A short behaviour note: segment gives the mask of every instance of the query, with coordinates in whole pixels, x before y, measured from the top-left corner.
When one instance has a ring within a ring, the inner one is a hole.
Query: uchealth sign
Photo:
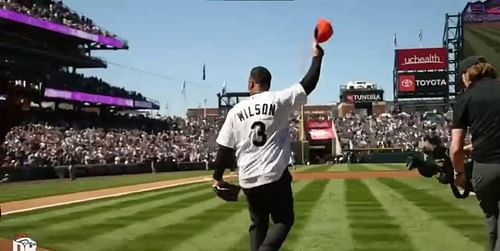
[[[448,90],[448,77],[446,72],[421,72],[417,73],[407,73],[398,75],[398,81],[397,79],[398,89],[398,97],[433,97],[444,96]]]
[[[420,49],[402,49],[396,50],[396,71],[405,71],[428,70],[443,70],[448,68],[448,53],[446,48],[424,48]]]

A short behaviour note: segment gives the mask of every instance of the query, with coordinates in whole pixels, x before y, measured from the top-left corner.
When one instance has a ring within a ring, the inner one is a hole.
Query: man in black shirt
[[[459,65],[460,83],[466,90],[458,99],[453,108],[453,119],[452,140],[450,148],[450,155],[455,171],[455,184],[464,188],[465,181],[464,162],[465,152],[470,151],[474,164],[472,183],[481,207],[486,217],[486,225],[489,238],[489,251],[500,251],[500,241],[498,233],[500,198],[500,81],[496,79],[497,74],[494,68],[482,57],[475,56],[464,59]],[[472,137],[472,147],[464,145],[464,139],[468,128]]]

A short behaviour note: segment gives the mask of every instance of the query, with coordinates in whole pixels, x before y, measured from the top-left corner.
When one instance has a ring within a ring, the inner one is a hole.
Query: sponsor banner
[[[153,103],[146,101],[134,100],[134,108],[140,108],[149,109],[153,108]]]
[[[133,99],[128,99],[116,97],[100,95],[81,92],[55,89],[50,88],[46,88],[44,94],[45,97],[52,98],[56,98],[74,101],[95,103],[99,103],[109,105],[113,105],[127,107],[133,107],[134,103]]]
[[[378,91],[375,91],[371,92],[347,92],[343,94],[343,99],[345,102],[352,103],[369,103],[383,101],[383,92]]]
[[[311,141],[322,140],[331,140],[333,137],[333,132],[331,128],[327,129],[313,129],[309,130],[310,139]]]
[[[423,73],[405,73],[398,75],[397,84],[398,97],[434,97],[445,96],[448,91],[448,76],[446,72],[427,72]]]
[[[332,124],[331,125],[332,121],[313,121],[309,120],[308,122],[307,120],[307,128],[311,129],[318,128],[331,128]]]
[[[429,70],[444,70],[448,69],[448,54],[446,48],[425,48],[421,49],[402,49],[396,50],[396,71],[406,71]]]

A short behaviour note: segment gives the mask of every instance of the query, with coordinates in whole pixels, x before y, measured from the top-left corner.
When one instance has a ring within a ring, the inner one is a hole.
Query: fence
[[[71,168],[73,173],[77,178],[87,177],[117,175],[136,174],[144,173],[161,172],[189,171],[194,170],[203,170],[212,169],[213,163],[208,163],[208,168],[206,162],[182,162],[178,163],[174,162],[161,162],[159,163],[155,163],[154,170],[151,166],[151,163],[129,164],[127,165],[123,164],[83,165],[75,165]],[[70,178],[69,166],[41,167],[23,166],[25,167],[18,168],[0,169],[0,174],[4,173],[9,175],[9,181],[22,181],[48,179],[65,178]]]

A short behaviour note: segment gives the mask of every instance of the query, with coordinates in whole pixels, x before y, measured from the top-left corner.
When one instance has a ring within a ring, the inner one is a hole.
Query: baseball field
[[[16,233],[26,233],[42,247],[52,251],[75,250],[181,250],[189,251],[204,250],[249,250],[247,233],[249,218],[243,195],[237,203],[224,202],[214,196],[205,172],[188,172],[147,175],[89,178],[73,181],[47,181],[0,185],[0,199],[4,214],[0,222],[0,237],[11,240]],[[295,197],[296,222],[282,250],[328,250],[383,251],[484,250],[486,239],[483,229],[482,215],[474,195],[465,200],[455,200],[448,187],[438,184],[436,180],[417,177],[416,173],[405,171],[403,165],[387,164],[357,164],[349,165],[300,167],[293,171],[294,181],[293,186]],[[85,198],[94,195],[93,201]],[[57,203],[57,199],[67,203]],[[137,193],[128,194],[131,190]]]

